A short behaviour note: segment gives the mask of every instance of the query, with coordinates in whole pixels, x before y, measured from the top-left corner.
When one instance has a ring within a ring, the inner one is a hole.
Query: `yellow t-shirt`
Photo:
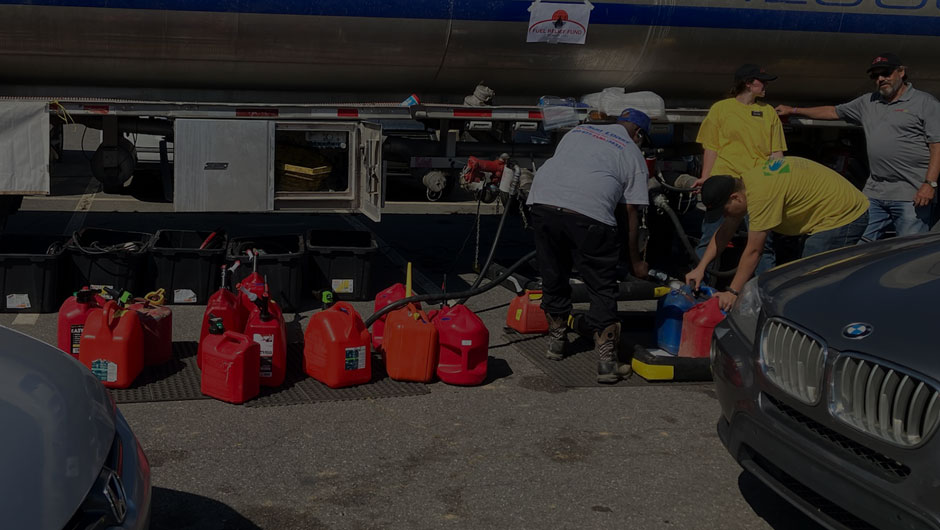
[[[847,180],[832,169],[807,159],[795,157],[767,161],[763,166],[745,172],[742,177],[745,187],[750,231],[772,230],[785,235],[812,234],[845,226],[855,220],[869,209],[869,200]]]
[[[761,165],[768,160],[773,152],[787,150],[781,121],[772,107],[765,103],[743,104],[732,97],[713,104],[700,127],[696,140],[705,148],[718,152],[718,157],[709,176],[725,174],[740,178],[743,172]]]

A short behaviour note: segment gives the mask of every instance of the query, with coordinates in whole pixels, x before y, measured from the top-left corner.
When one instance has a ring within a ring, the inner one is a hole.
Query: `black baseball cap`
[[[729,175],[713,175],[705,181],[702,186],[700,196],[702,202],[706,208],[705,221],[712,222],[719,220],[724,214],[723,208],[736,188],[736,179]]]
[[[893,70],[903,65],[902,61],[894,54],[890,53],[881,53],[872,60],[867,72],[870,73],[875,69],[884,68]]]
[[[763,81],[772,81],[778,78],[777,76],[767,73],[761,66],[754,64],[744,64],[737,69],[734,74],[735,82],[746,81],[752,79],[757,79]]]

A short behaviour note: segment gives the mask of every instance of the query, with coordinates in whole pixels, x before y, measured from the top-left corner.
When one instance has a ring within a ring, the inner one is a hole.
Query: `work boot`
[[[598,356],[598,370],[597,383],[612,384],[629,375],[632,371],[630,364],[620,362],[618,356],[618,348],[621,326],[619,322],[610,325],[599,332],[594,333],[595,351]]]
[[[545,355],[549,360],[561,361],[564,357],[568,342],[567,334],[568,326],[567,328],[568,315],[553,316],[546,313],[546,318],[549,325],[548,335],[549,339],[548,347]]]

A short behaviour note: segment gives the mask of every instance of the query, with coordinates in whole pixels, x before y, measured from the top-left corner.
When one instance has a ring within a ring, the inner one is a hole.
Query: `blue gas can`
[[[657,307],[656,320],[657,343],[660,348],[673,355],[677,355],[680,347],[683,321],[683,315],[696,304],[710,297],[715,291],[703,285],[697,298],[690,286],[684,285],[679,289],[674,289],[667,295],[659,300]]]

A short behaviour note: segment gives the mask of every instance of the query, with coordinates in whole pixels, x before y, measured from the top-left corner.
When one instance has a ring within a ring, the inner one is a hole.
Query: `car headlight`
[[[747,339],[752,346],[756,339],[758,322],[762,306],[762,300],[756,277],[748,281],[743,287],[735,305],[730,314],[729,322],[741,336]]]

